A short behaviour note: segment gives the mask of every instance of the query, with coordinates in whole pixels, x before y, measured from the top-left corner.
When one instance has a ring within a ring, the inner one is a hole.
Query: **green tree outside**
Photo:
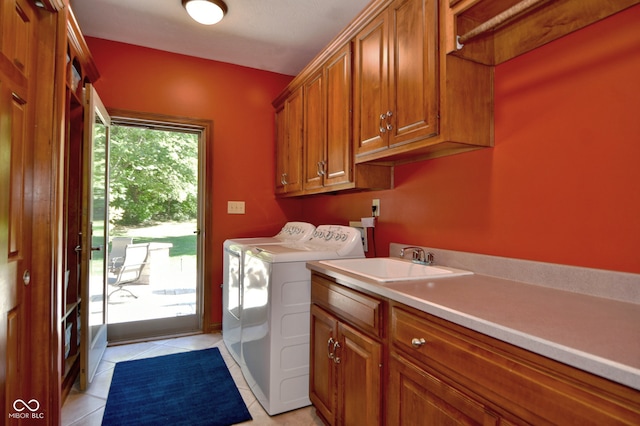
[[[110,148],[110,221],[116,226],[137,226],[169,221],[185,221],[197,219],[198,149],[198,139],[197,134],[115,125],[111,127]]]

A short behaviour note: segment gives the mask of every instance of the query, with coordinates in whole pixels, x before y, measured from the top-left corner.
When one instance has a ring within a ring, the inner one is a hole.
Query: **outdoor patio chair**
[[[123,288],[124,285],[136,283],[140,278],[143,270],[147,263],[149,250],[149,243],[140,243],[136,244],[129,244],[125,246],[125,251],[122,265],[119,268],[118,272],[113,276],[108,277],[108,284],[117,288],[108,294],[108,298],[113,294],[120,291],[125,291],[135,298],[138,298],[129,289]]]
[[[125,253],[125,249],[127,245],[133,244],[133,237],[113,237],[111,241],[111,249],[109,253],[108,264],[108,269],[109,273],[116,275],[118,274],[120,268],[124,262]]]

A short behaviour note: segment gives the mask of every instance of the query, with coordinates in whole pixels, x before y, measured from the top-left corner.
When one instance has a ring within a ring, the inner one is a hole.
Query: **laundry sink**
[[[352,273],[360,275],[379,282],[421,280],[450,277],[473,274],[473,272],[442,266],[434,266],[421,264],[398,258],[362,258],[358,259],[348,259],[326,260],[320,261],[320,263]]]

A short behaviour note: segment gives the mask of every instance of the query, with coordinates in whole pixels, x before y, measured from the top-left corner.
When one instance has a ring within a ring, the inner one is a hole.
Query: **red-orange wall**
[[[370,214],[371,198],[381,199],[381,217],[375,232],[378,256],[387,255],[389,242],[397,242],[557,263],[640,273],[640,30],[640,5],[496,67],[495,74],[495,148],[400,166],[395,171],[395,190],[313,198],[303,202],[304,217],[316,223],[348,221]]]
[[[212,299],[212,323],[221,322],[222,243],[226,238],[274,234],[286,220],[306,220],[316,224],[347,222],[370,214],[371,198],[381,198],[381,215],[375,233],[377,256],[387,256],[390,241],[550,262],[640,273],[640,78],[640,30],[640,5],[496,67],[495,76],[495,148],[396,167],[394,190],[304,198],[300,200],[276,200],[273,195],[274,157],[272,101],[292,77],[93,38],[87,40],[101,75],[96,89],[108,107],[213,120],[213,169],[208,180],[213,193],[213,220],[208,238],[213,238],[215,250],[207,260],[213,264]],[[226,215],[226,203],[230,200],[246,200],[247,215]]]
[[[213,124],[213,137],[207,149],[213,157],[213,170],[209,170],[208,185],[212,194],[213,223],[208,224],[208,238],[212,239],[214,250],[206,260],[213,265],[212,293],[212,323],[219,323],[221,319],[222,246],[224,240],[233,237],[275,234],[288,218],[300,219],[301,207],[298,200],[277,201],[274,196],[274,119],[272,101],[290,81],[293,77],[264,71],[88,37],[87,42],[101,76],[95,87],[107,107],[144,112],[212,120]],[[227,203],[231,200],[246,201],[246,215],[227,215]]]

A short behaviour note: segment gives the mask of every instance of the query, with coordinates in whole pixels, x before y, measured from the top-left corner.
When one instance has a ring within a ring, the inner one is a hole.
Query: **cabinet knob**
[[[411,345],[416,348],[419,348],[426,344],[426,340],[423,338],[413,338],[411,342]]]

